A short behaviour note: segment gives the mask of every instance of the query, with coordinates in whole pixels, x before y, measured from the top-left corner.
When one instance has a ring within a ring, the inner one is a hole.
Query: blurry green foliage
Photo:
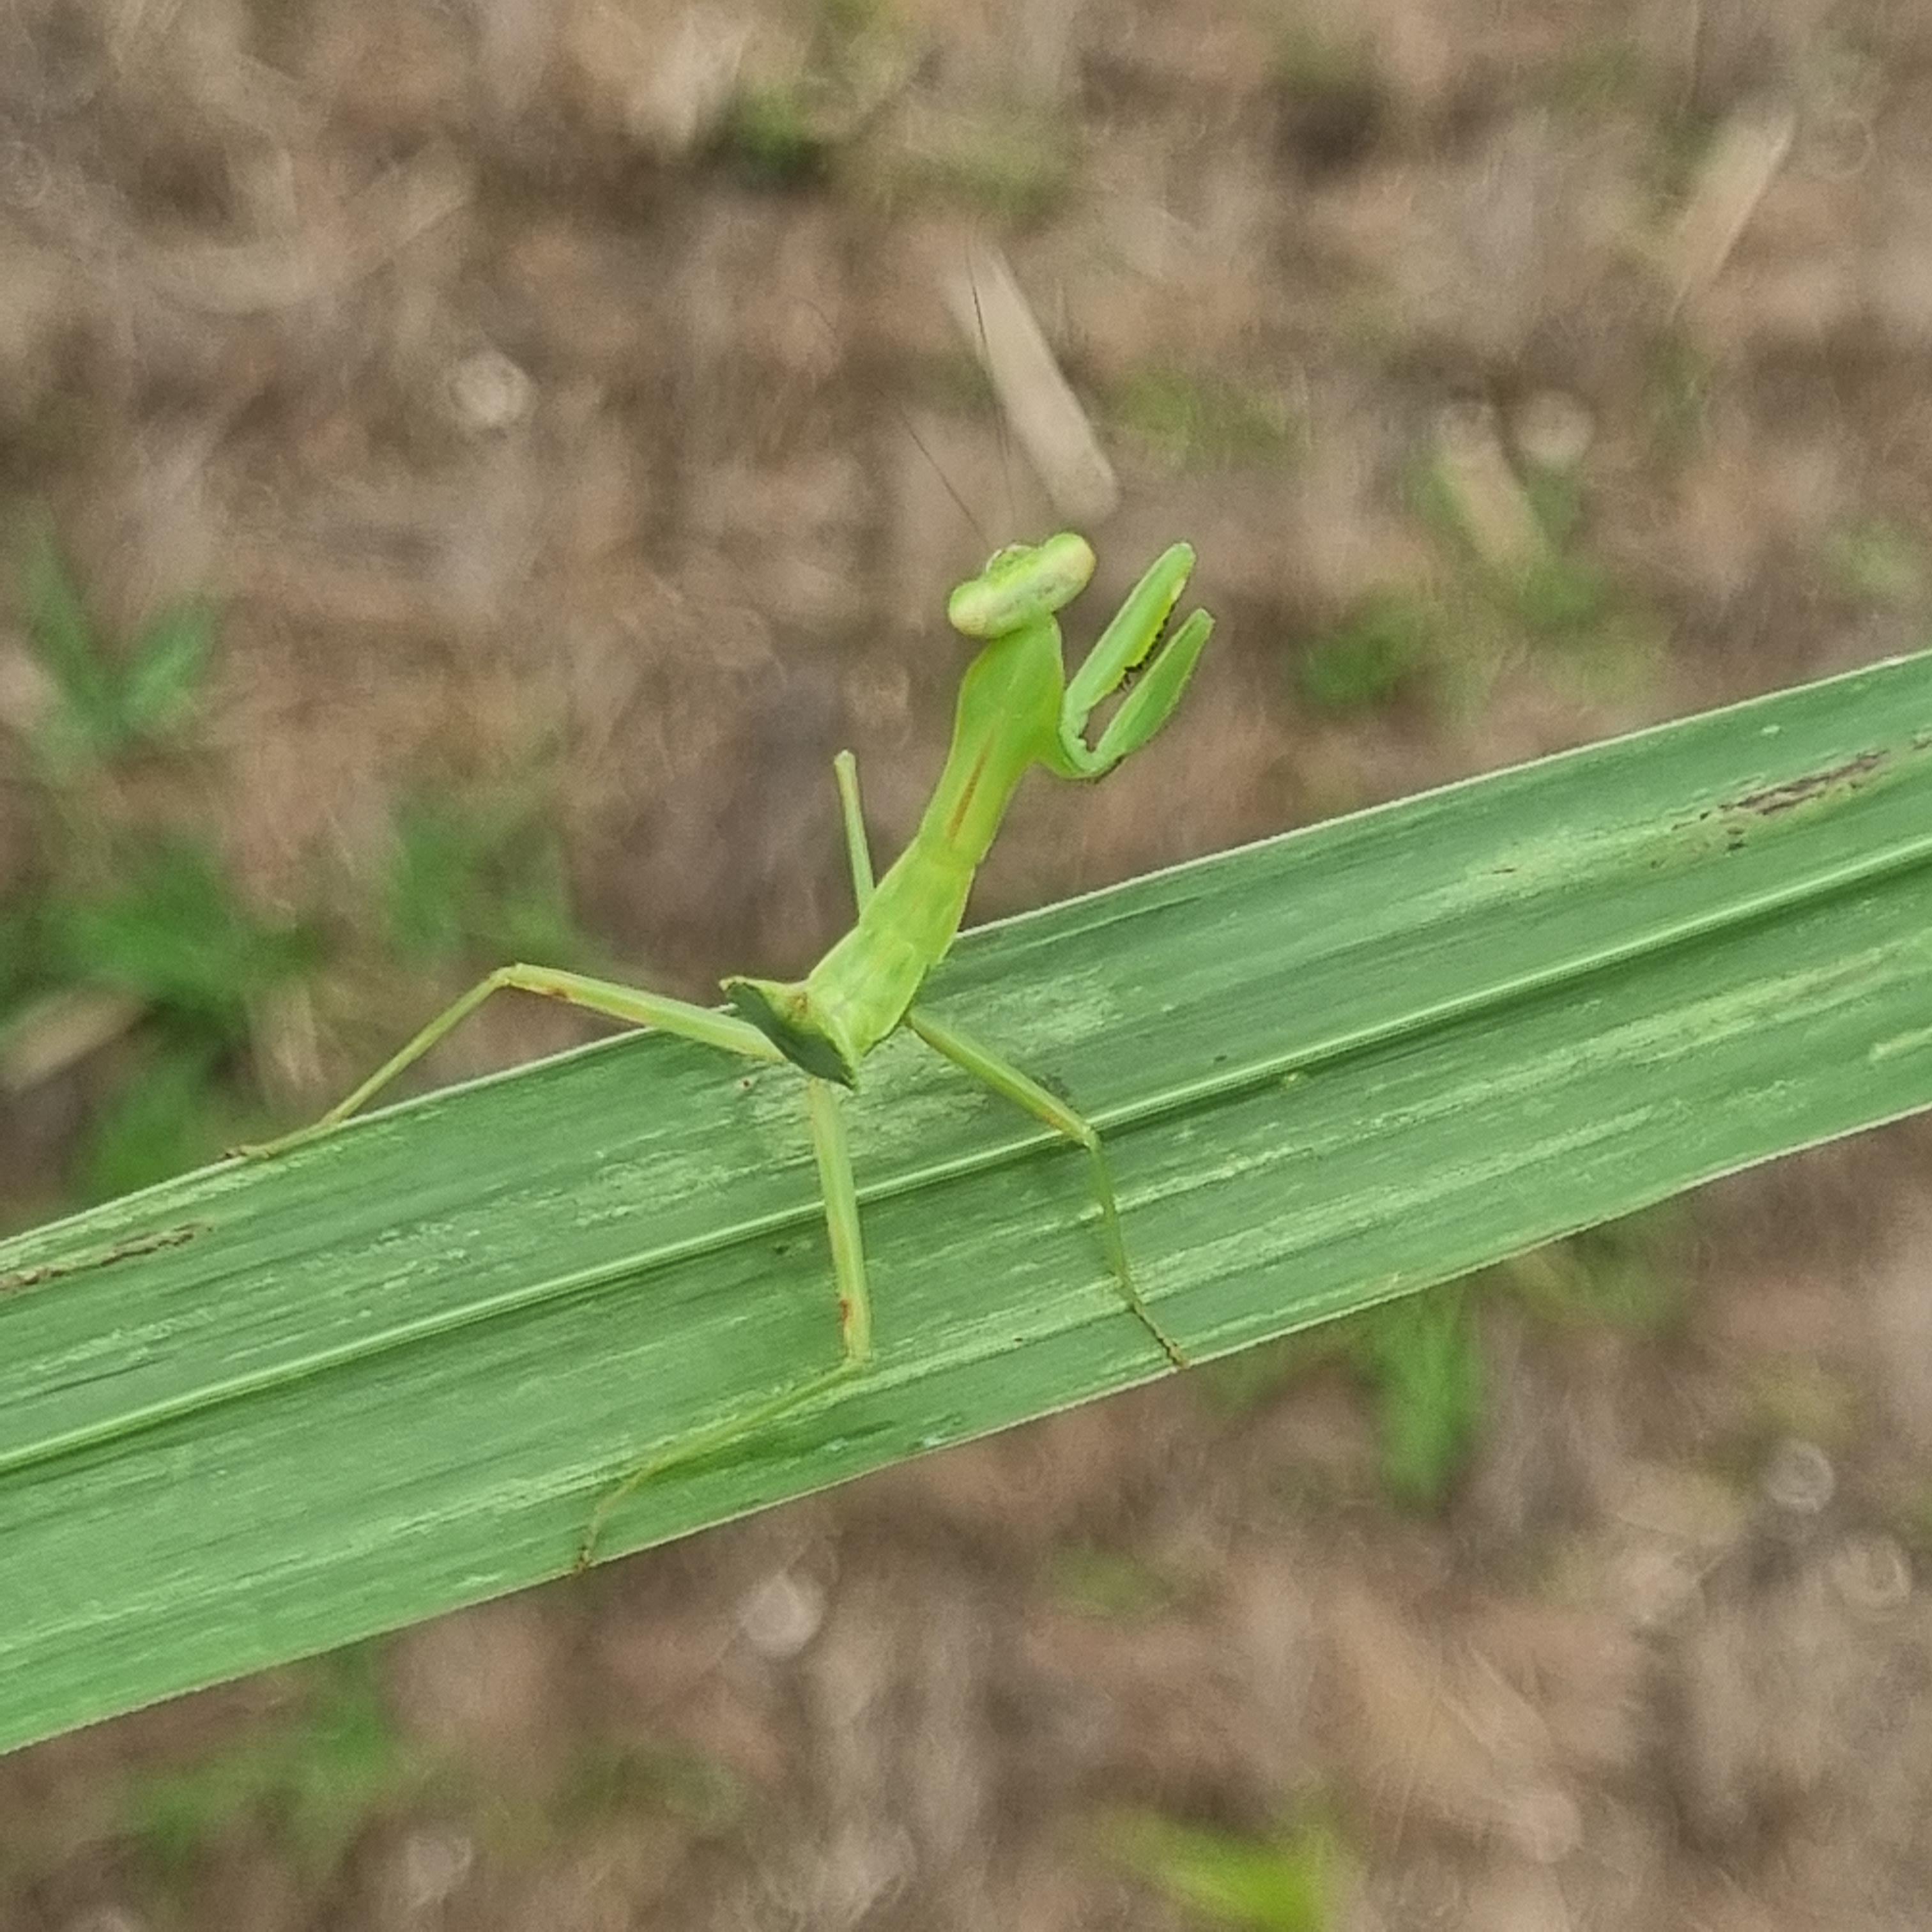
[[[1483,1419],[1484,1381],[1480,1340],[1467,1287],[1459,1282],[1388,1304],[1348,1325],[1347,1356],[1372,1390],[1376,1405],[1384,1487],[1394,1500],[1412,1507],[1426,1509],[1439,1504],[1461,1472]]]
[[[1484,1364],[1477,1314],[1481,1278],[1466,1278],[1289,1337],[1271,1346],[1195,1372],[1194,1383],[1222,1413],[1238,1414],[1274,1399],[1300,1378],[1325,1367],[1342,1366],[1364,1387],[1373,1406],[1384,1491],[1406,1508],[1431,1510],[1444,1501],[1479,1438],[1485,1412]]]
[[[1414,1508],[1433,1509],[1446,1498],[1480,1440],[1486,1409],[1479,1314],[1491,1295],[1507,1294],[1538,1320],[1560,1325],[1604,1322],[1643,1335],[1668,1330],[1686,1308],[1689,1278],[1680,1252],[1687,1223],[1682,1204],[1668,1204],[1540,1247],[1472,1276],[1196,1370],[1191,1385],[1220,1413],[1238,1416],[1275,1399],[1300,1378],[1326,1366],[1343,1366],[1364,1384],[1373,1404],[1384,1489],[1393,1500]],[[1788,1422],[1780,1433],[1804,1433]]]
[[[1107,1834],[1109,1850],[1118,1862],[1191,1915],[1209,1923],[1260,1929],[1260,1932],[1324,1932],[1333,1922],[1342,1864],[1340,1845],[1331,1832],[1319,1825],[1295,1827],[1270,1840],[1256,1840],[1204,1827],[1181,1824],[1153,1814],[1136,1814],[1114,1820]]]
[[[1662,336],[1652,349],[1646,392],[1649,440],[1653,455],[1667,466],[1679,466],[1694,453],[1703,436],[1709,394],[1716,380],[1716,368],[1708,352],[1682,328],[1673,328]]]
[[[494,964],[524,958],[567,966],[584,962],[594,951],[574,917],[561,844],[544,817],[524,800],[452,802],[421,795],[404,803],[396,815],[396,846],[385,897],[386,932],[390,947],[406,961],[423,964],[486,958]]]
[[[749,1795],[742,1781],[722,1760],[682,1743],[644,1743],[595,1749],[574,1760],[558,1789],[550,1806],[559,1822],[567,1827],[647,1810],[668,1814],[707,1836],[722,1835],[743,1821],[749,1806]]]
[[[918,142],[901,148],[885,170],[884,185],[962,202],[997,220],[1022,224],[1040,220],[1052,212],[1072,186],[1078,156],[1071,126],[1064,117],[1044,116],[1032,110],[991,110],[924,130]]]
[[[1301,694],[1314,707],[1331,714],[1346,714],[1371,710],[1389,701],[1414,679],[1425,664],[1434,625],[1431,608],[1420,599],[1397,593],[1381,593],[1366,599],[1340,626],[1312,643],[1298,662],[1296,677]]]
[[[1305,447],[1305,427],[1282,399],[1226,378],[1167,368],[1148,368],[1131,374],[1112,396],[1108,413],[1118,430],[1142,446],[1155,460],[1174,470],[1198,470],[1251,464],[1280,464],[1298,459]]]
[[[807,185],[821,178],[832,152],[832,143],[814,114],[805,90],[801,85],[775,83],[745,87],[736,94],[721,131],[719,148],[744,176],[760,184],[786,188]]]
[[[1049,1586],[1054,1601],[1066,1607],[1105,1618],[1128,1619],[1156,1614],[1174,1606],[1178,1593],[1172,1583],[1151,1566],[1132,1555],[1082,1543],[1055,1551],[1050,1565]]]
[[[144,829],[139,794],[128,790],[130,760],[166,755],[192,717],[211,656],[214,627],[209,613],[192,602],[161,612],[123,650],[105,642],[52,535],[41,532],[28,545],[21,581],[28,643],[49,680],[50,700],[25,735],[37,785],[26,795],[34,819],[34,863],[0,914],[0,1053],[28,1059],[80,1011],[71,997],[93,991],[125,995],[134,1034],[109,1056],[68,1178],[84,1199],[125,1192],[217,1155],[242,1113],[221,1091],[230,1062],[248,1046],[252,1003],[307,968],[314,953],[312,937],[296,924],[263,920],[248,909],[214,852],[195,838]]]
[[[40,536],[27,551],[21,586],[31,646],[49,676],[52,700],[26,737],[34,783],[24,796],[34,820],[32,865],[0,908],[0,1066],[55,1069],[86,1060],[90,1114],[68,1160],[68,1190],[84,1201],[122,1194],[208,1160],[264,1126],[248,1072],[266,1002],[292,992],[350,952],[375,950],[418,968],[526,956],[566,964],[587,963],[591,951],[573,919],[560,844],[526,794],[411,800],[398,811],[394,862],[372,934],[356,916],[332,932],[312,918],[268,916],[250,904],[218,852],[201,838],[154,827],[142,784],[193,718],[209,661],[212,622],[196,604],[162,614],[122,652],[106,648],[52,537]]]
[[[122,652],[116,652],[98,634],[56,542],[44,534],[31,550],[25,581],[28,640],[35,657],[51,680],[56,697],[34,732],[35,748],[55,772],[111,758],[140,742],[160,739],[184,721],[206,668],[212,646],[213,625],[207,611],[188,604],[162,611]]]
[[[821,181],[862,134],[878,108],[893,94],[905,68],[900,34],[886,0],[820,0],[795,65],[747,77],[736,90],[712,146],[715,156],[755,184],[780,190],[808,186]]]
[[[1925,544],[1916,534],[1882,519],[1867,519],[1840,527],[1828,536],[1822,556],[1826,574],[1836,590],[1848,600],[1897,610],[1912,610],[1924,606],[1932,575]]]
[[[378,1695],[371,1652],[362,1647],[338,1652],[307,1668],[310,1694],[304,1708],[284,1722],[253,1727],[200,1764],[130,1779],[123,1797],[123,1826],[158,1863],[179,1874],[212,1841],[243,1826],[265,1831],[311,1876],[332,1868],[374,1811],[418,1777]]]
[[[135,995],[180,1028],[235,1046],[246,1039],[250,1002],[311,964],[316,952],[314,938],[299,927],[261,921],[244,904],[218,860],[208,849],[184,838],[165,838],[130,844],[119,856],[120,875],[100,892],[50,897],[44,919],[45,965],[59,982],[107,985]]]
[[[116,874],[104,889],[76,888],[59,879],[50,884],[38,924],[40,943],[34,976],[44,986],[105,987],[133,996],[144,1012],[142,1028],[93,1114],[78,1152],[73,1185],[82,1198],[97,1200],[129,1191],[217,1156],[247,1124],[249,1114],[226,1086],[230,1063],[250,1046],[253,1002],[307,972],[318,955],[316,935],[301,926],[260,920],[244,905],[213,854],[185,838],[136,842],[116,853]]]
[[[73,1192],[88,1202],[111,1199],[218,1157],[247,1135],[248,1124],[240,1109],[227,1110],[220,1079],[221,1055],[206,1042],[141,1040],[136,1043],[88,1123],[71,1179]]]
[[[1678,1251],[1684,1225],[1684,1210],[1676,1203],[1592,1229],[1513,1258],[1485,1276],[1542,1319],[1562,1323],[1604,1322],[1637,1333],[1656,1333],[1674,1325],[1687,1305],[1688,1274]]]
[[[1419,465],[1411,477],[1409,496],[1416,514],[1440,535],[1462,562],[1471,584],[1481,590],[1496,610],[1534,634],[1586,637],[1614,614],[1612,587],[1608,575],[1571,542],[1582,518],[1582,498],[1573,480],[1553,473],[1534,470],[1517,479],[1542,540],[1532,554],[1508,566],[1486,559],[1472,532],[1469,514],[1442,464],[1431,460]]]
[[[1586,559],[1554,551],[1526,568],[1514,587],[1517,614],[1533,628],[1549,634],[1577,634],[1589,630],[1609,610],[1612,586],[1606,572]]]

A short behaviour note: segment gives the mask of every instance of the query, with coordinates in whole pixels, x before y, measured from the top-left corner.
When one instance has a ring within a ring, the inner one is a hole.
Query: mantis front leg
[[[1185,544],[1173,545],[1144,574],[1068,683],[1062,704],[1056,755],[1049,761],[1063,776],[1086,779],[1100,778],[1153,736],[1176,708],[1214,627],[1205,611],[1195,610],[1163,645],[1162,634],[1193,566],[1194,552]],[[1089,747],[1084,736],[1091,712],[1144,663],[1148,667],[1102,731],[1097,746]]]

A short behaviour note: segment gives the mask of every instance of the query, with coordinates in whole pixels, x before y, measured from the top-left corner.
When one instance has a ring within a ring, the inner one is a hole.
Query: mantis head
[[[952,626],[967,637],[984,640],[1000,637],[1056,613],[1084,590],[1095,569],[1095,554],[1084,537],[1063,532],[1036,545],[1010,544],[994,553],[978,575],[956,588],[948,600],[947,616]]]

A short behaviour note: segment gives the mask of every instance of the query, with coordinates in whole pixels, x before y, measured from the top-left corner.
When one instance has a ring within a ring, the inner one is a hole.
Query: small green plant
[[[256,1004],[264,995],[308,971],[316,954],[315,935],[301,925],[262,920],[243,904],[214,855],[195,842],[180,838],[139,842],[116,853],[113,879],[97,891],[56,884],[37,926],[40,942],[36,977],[46,986],[105,988],[127,995],[145,1017],[118,1079],[105,1096],[82,1140],[74,1181],[85,1198],[106,1198],[215,1156],[249,1119],[226,1083],[233,1062],[249,1046]]]
[[[746,177],[766,187],[805,187],[821,178],[828,164],[833,146],[801,83],[773,83],[745,87],[736,96],[720,135],[721,148]]]
[[[397,813],[394,852],[385,897],[388,944],[397,955],[411,963],[442,964],[478,956],[551,958],[572,963],[584,961],[596,950],[574,918],[560,842],[548,818],[525,798],[448,800],[424,795],[406,801]]]
[[[1523,620],[1536,631],[1553,634],[1574,634],[1588,631],[1608,613],[1611,582],[1604,571],[1587,560],[1556,553],[1526,569],[1515,589],[1516,608]]]
[[[1185,1825],[1153,1814],[1132,1814],[1113,1821],[1106,1837],[1114,1859],[1193,1916],[1216,1924],[1256,1928],[1257,1932],[1324,1932],[1332,1924],[1342,1871],[1341,1847],[1331,1830],[1317,1823],[1293,1826],[1274,1838],[1259,1840],[1202,1826]]]
[[[1432,639],[1432,624],[1431,609],[1419,598],[1385,592],[1365,601],[1340,627],[1312,643],[1297,663],[1297,681],[1302,694],[1318,710],[1344,716],[1375,709],[1395,698],[1423,668]]]
[[[243,1078],[266,1008],[328,964],[331,949],[313,921],[267,916],[248,904],[219,855],[199,837],[141,826],[142,773],[194,718],[213,628],[202,606],[188,604],[157,618],[124,653],[104,646],[56,543],[46,536],[30,552],[23,580],[30,639],[52,693],[28,742],[38,782],[28,799],[41,819],[34,869],[0,910],[0,1078],[36,1078],[90,1058],[90,1114],[68,1166],[68,1186],[82,1199],[107,1198],[210,1160],[261,1128],[260,1112]],[[482,953],[582,959],[593,950],[573,918],[560,842],[526,790],[405,802],[398,813],[394,862],[373,935],[352,920],[335,941],[424,968]]]
[[[53,897],[45,920],[48,966],[62,982],[104,983],[132,994],[156,1012],[230,1046],[244,1040],[252,1002],[309,962],[311,945],[300,928],[262,921],[243,904],[218,860],[205,845],[184,837],[133,843],[118,854],[118,877],[103,891]]]
[[[1440,1504],[1466,1461],[1483,1420],[1484,1388],[1483,1358],[1468,1288],[1460,1282],[1372,1310],[1352,1324],[1348,1348],[1349,1359],[1374,1392],[1384,1486],[1396,1500],[1414,1508],[1432,1508]]]
[[[1494,1268],[1228,1360],[1197,1373],[1196,1384],[1223,1414],[1240,1414],[1276,1397],[1300,1378],[1341,1362],[1366,1385],[1373,1400],[1384,1490],[1396,1502],[1423,1510],[1438,1506],[1462,1471],[1479,1437],[1485,1414],[1484,1372],[1478,1316],[1490,1296],[1510,1295],[1538,1319],[1567,1326],[1599,1322],[1645,1334],[1665,1330],[1683,1311],[1684,1274],[1676,1252],[1684,1224],[1681,1210],[1668,1204],[1528,1251]]]
[[[228,1100],[219,1054],[206,1044],[142,1039],[134,1042],[116,1069],[118,1076],[88,1119],[68,1179],[72,1193],[84,1202],[111,1199],[177,1172],[213,1161],[254,1123]]]
[[[58,548],[50,536],[43,536],[31,553],[26,574],[27,636],[34,655],[51,680],[55,698],[34,733],[34,749],[57,775],[111,759],[140,743],[161,740],[184,722],[192,706],[210,655],[213,628],[208,613],[199,604],[184,604],[160,613],[121,652],[111,649],[96,630]]]
[[[715,155],[756,184],[776,189],[802,188],[821,182],[901,84],[908,70],[908,56],[880,0],[820,0],[807,43],[795,65],[748,75],[739,86],[712,144]]]
[[[1279,1396],[1302,1378],[1340,1364],[1367,1390],[1373,1405],[1384,1488],[1392,1498],[1408,1507],[1427,1510],[1440,1504],[1463,1467],[1478,1435],[1484,1416],[1484,1366],[1474,1305],[1483,1288],[1478,1277],[1465,1277],[1420,1295],[1382,1304],[1342,1322],[1313,1328],[1196,1372],[1195,1382],[1220,1413],[1238,1416]]]
[[[263,920],[246,908],[214,853],[193,837],[146,829],[142,774],[190,723],[210,658],[213,620],[197,602],[163,611],[123,650],[104,640],[56,541],[44,532],[28,548],[22,580],[28,642],[48,679],[49,699],[24,736],[34,784],[26,795],[36,820],[33,866],[0,914],[0,1071],[28,1083],[111,1046],[68,1178],[73,1191],[87,1199],[122,1192],[213,1157],[247,1118],[228,1089],[232,1064],[248,1046],[256,1002],[306,964],[308,938],[298,926]]]

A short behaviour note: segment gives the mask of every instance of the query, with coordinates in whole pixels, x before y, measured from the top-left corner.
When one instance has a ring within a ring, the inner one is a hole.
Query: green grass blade
[[[1108,1133],[1138,1280],[1162,1322],[1202,1359],[1362,1308],[1778,1154],[1932,1106],[1932,654],[1900,661],[1220,856],[968,934],[934,980],[932,1009],[1064,1090]],[[800,1081],[789,1068],[743,1068],[675,1040],[630,1037],[406,1104],[265,1166],[211,1168],[0,1246],[0,1747],[525,1585],[565,1568],[595,1496],[625,1462],[832,1366],[838,1344]],[[880,1370],[646,1486],[613,1520],[607,1552],[662,1539],[1149,1377],[1159,1358],[1118,1302],[1094,1228],[1083,1158],[902,1036],[878,1054],[848,1115],[872,1267]]]

